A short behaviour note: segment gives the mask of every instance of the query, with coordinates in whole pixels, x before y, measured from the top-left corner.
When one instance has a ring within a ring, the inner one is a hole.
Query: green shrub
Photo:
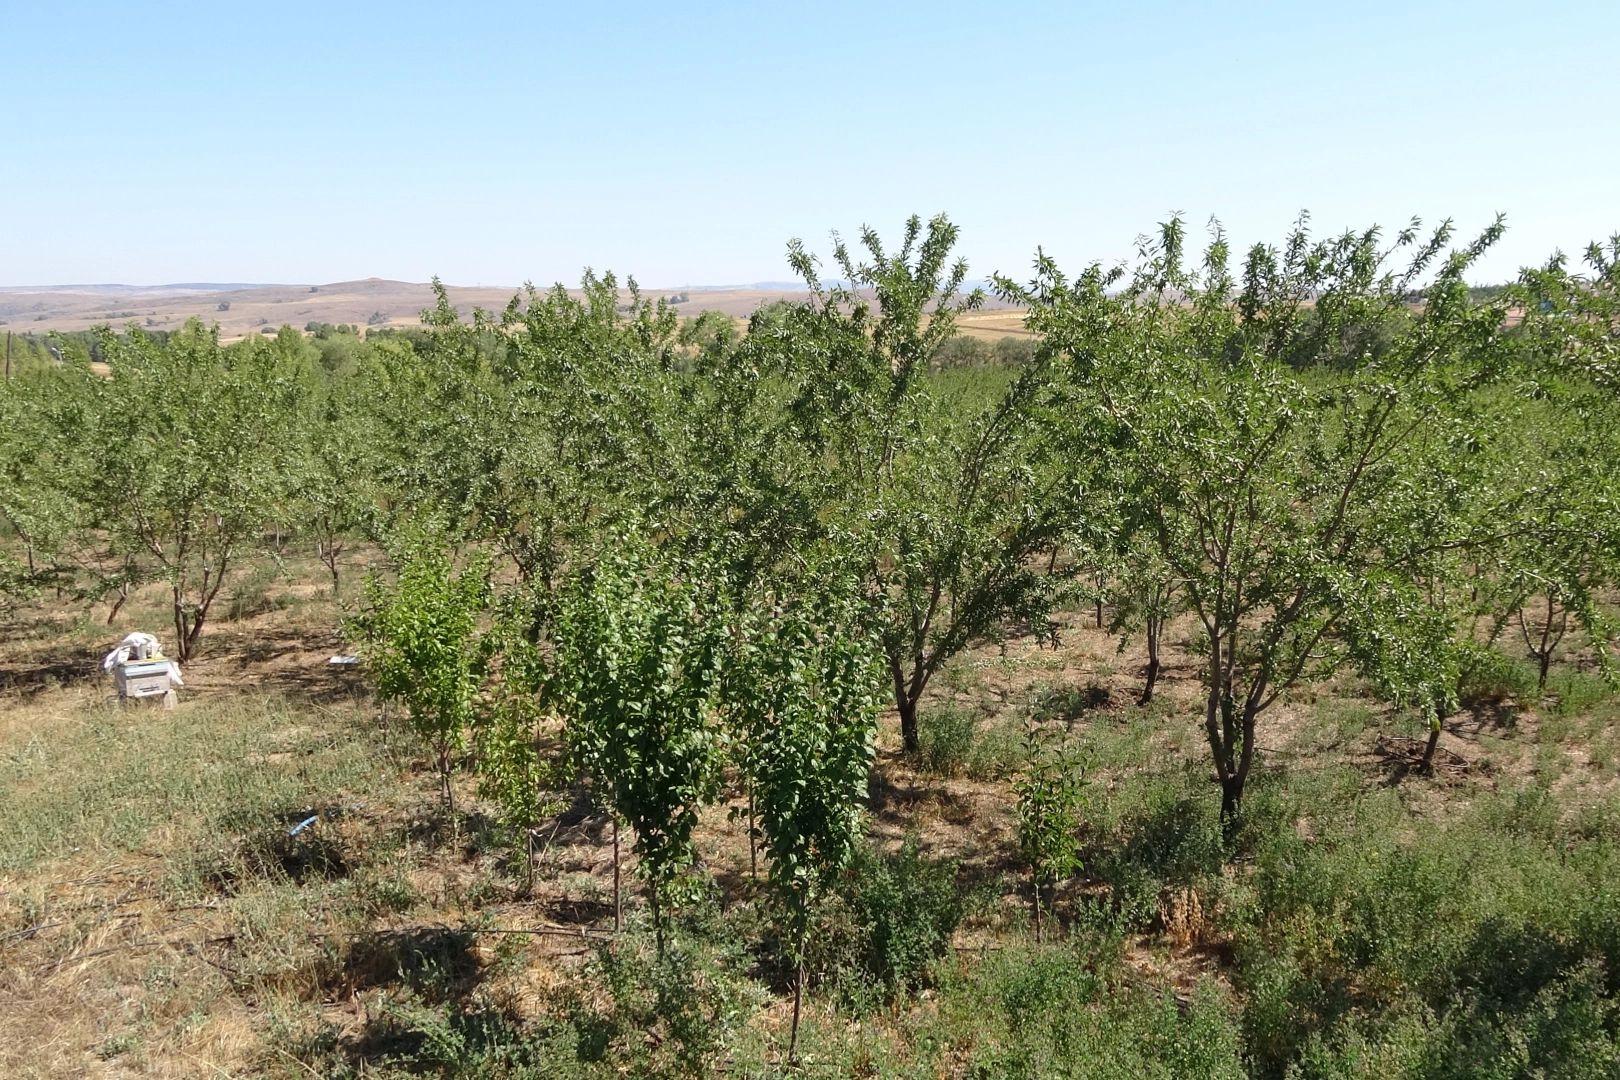
[[[1109,885],[1107,908],[1121,930],[1146,930],[1158,918],[1160,896],[1168,888],[1203,888],[1220,881],[1229,852],[1214,801],[1189,786],[1194,778],[1181,771],[1143,778],[1117,787],[1102,814],[1084,856],[1089,875]]]
[[[944,704],[919,715],[919,736],[920,748],[916,757],[918,766],[925,771],[940,776],[949,777],[959,775],[967,765],[974,751],[976,740],[976,712],[970,707]]]
[[[1554,710],[1559,714],[1566,716],[1577,716],[1585,713],[1613,696],[1614,690],[1602,675],[1574,670],[1555,673],[1549,680],[1548,693],[1555,698]]]
[[[994,363],[995,355],[991,347],[982,340],[964,335],[960,335],[944,341],[934,352],[930,361],[931,367],[940,370],[958,368],[986,367]]]
[[[981,781],[1006,779],[1014,774],[1023,764],[1025,755],[1024,736],[1020,726],[1015,724],[994,724],[981,733],[974,742],[966,760],[966,773],[970,778]]]
[[[1032,716],[1038,722],[1059,721],[1070,724],[1082,718],[1087,713],[1110,705],[1111,695],[1109,689],[1093,679],[1083,687],[1065,686],[1043,688],[1037,692],[1033,705]]]
[[[941,978],[938,1027],[925,1033],[937,1043],[954,1047],[970,1061],[964,1075],[989,1080],[1047,1077],[1111,1078],[1120,1077],[1206,1078],[1243,1076],[1241,1045],[1234,1011],[1211,982],[1201,981],[1193,994],[1179,1001],[1167,992],[1108,976],[1118,956],[1098,954],[1080,944],[1039,947],[1015,945],[970,964],[956,965]]]
[[[857,856],[850,871],[839,880],[812,939],[809,969],[837,987],[847,1004],[858,1010],[913,992],[924,984],[931,964],[946,953],[965,909],[956,885],[957,863],[953,860],[931,859],[921,853],[916,836],[908,837],[898,852],[884,855],[868,847]]]
[[[1494,649],[1480,648],[1472,651],[1461,668],[1458,699],[1462,707],[1468,709],[1501,705],[1510,701],[1523,702],[1535,693],[1537,674],[1528,664],[1513,660]]]
[[[450,1004],[430,1009],[408,995],[401,999],[384,996],[367,1033],[366,1050],[358,1071],[342,1056],[327,1047],[337,1039],[303,1039],[292,1044],[304,1052],[287,1055],[305,1065],[305,1071],[285,1074],[290,1076],[379,1077],[437,1076],[449,1080],[503,1080],[522,1077],[569,1078],[603,1074],[588,1067],[588,1050],[574,1026],[562,1022],[527,1025],[491,1004]],[[325,1065],[328,1071],[316,1072],[312,1064]]]
[[[1566,817],[1546,786],[1528,785],[1477,798],[1469,813],[1450,823],[1427,822],[1415,833],[1399,792],[1363,788],[1360,776],[1348,769],[1297,776],[1247,803],[1244,841],[1255,868],[1235,928],[1234,983],[1246,1001],[1241,1022],[1256,1076],[1406,1076],[1436,1079],[1487,1076],[1612,1077],[1620,1060],[1620,984],[1613,975],[1620,960],[1620,850],[1613,841],[1613,809]]]
[[[594,974],[607,989],[612,1006],[607,1012],[578,1012],[574,1021],[582,1043],[606,1050],[599,1037],[604,1034],[633,1059],[644,1063],[641,1071],[660,1076],[705,1076],[722,1057],[727,1041],[758,1000],[758,990],[730,971],[722,954],[691,941],[672,942],[659,954],[644,940],[631,938],[604,945],[598,952]]]
[[[1033,338],[1005,336],[998,340],[993,347],[996,363],[1010,367],[1019,367],[1026,366],[1034,360],[1035,343]]]

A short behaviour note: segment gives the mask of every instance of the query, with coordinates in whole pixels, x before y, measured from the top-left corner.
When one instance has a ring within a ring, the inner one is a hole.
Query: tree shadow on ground
[[[475,988],[480,974],[475,931],[442,927],[418,927],[405,929],[376,931],[354,936],[341,948],[332,988],[345,997],[373,988],[405,986],[429,1004],[463,998]]]
[[[893,777],[894,767],[906,763],[903,755],[895,754],[872,771],[869,778],[866,808],[876,823],[904,829],[918,809],[935,798],[933,790],[919,786],[913,779],[901,785]]]
[[[51,689],[67,686],[82,686],[104,680],[108,693],[112,692],[112,680],[100,669],[104,651],[93,645],[52,649],[48,656],[29,658],[0,663],[0,692],[19,691],[29,696]]]
[[[1075,725],[1094,713],[1108,709],[1112,705],[1113,696],[1109,688],[1093,680],[1082,686],[1062,686],[1047,688],[1038,694],[1033,704],[1032,718],[1038,723],[1059,722],[1072,732]]]

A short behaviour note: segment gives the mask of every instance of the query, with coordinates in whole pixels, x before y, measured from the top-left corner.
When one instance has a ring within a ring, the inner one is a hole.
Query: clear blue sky
[[[1518,265],[1620,230],[1620,3],[1379,2],[966,4],[468,3],[185,4],[2,0],[0,75],[0,283],[235,281],[324,282],[371,275],[462,284],[575,281],[583,265],[635,274],[647,286],[738,283],[789,277],[781,252],[794,235],[825,251],[827,231],[871,224],[892,235],[908,213],[948,212],[960,225],[974,275],[1024,271],[1039,244],[1069,267],[1129,257],[1134,238],[1177,209],[1197,224],[1219,215],[1237,244],[1279,237],[1302,208],[1321,230],[1451,216],[1471,231],[1505,211],[1511,231],[1480,277],[1508,278]]]

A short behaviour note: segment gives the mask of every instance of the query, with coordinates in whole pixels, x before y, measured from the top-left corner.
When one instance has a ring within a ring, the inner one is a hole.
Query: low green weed
[[[1009,778],[1022,766],[1025,757],[1024,732],[1019,724],[1002,722],[992,724],[979,733],[969,754],[965,766],[967,775],[974,780],[983,781],[1003,780]]]
[[[917,760],[919,767],[932,774],[947,777],[959,775],[967,765],[976,743],[977,713],[970,707],[948,704],[929,709],[921,713],[918,719],[919,750]]]
[[[936,1045],[953,1046],[968,1060],[966,1076],[987,1078],[1073,1077],[1243,1078],[1240,1035],[1234,1009],[1211,982],[1203,981],[1184,999],[1117,979],[1114,954],[1092,952],[1083,941],[1042,947],[1014,945],[978,960],[949,966],[940,983],[938,1018],[926,1032]]]
[[[945,955],[964,913],[964,901],[956,885],[957,866],[954,861],[931,859],[921,853],[917,837],[908,837],[899,851],[888,855],[869,848],[859,853],[851,870],[839,880],[812,936],[811,960],[807,968],[832,985],[856,1012],[912,992],[924,985],[931,964]]]

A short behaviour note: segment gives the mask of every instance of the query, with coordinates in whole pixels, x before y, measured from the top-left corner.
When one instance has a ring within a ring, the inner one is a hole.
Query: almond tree
[[[1399,616],[1392,602],[1429,553],[1466,542],[1460,519],[1466,500],[1454,466],[1470,454],[1476,391],[1501,373],[1505,301],[1471,306],[1463,273],[1501,233],[1500,221],[1465,248],[1446,254],[1452,230],[1445,224],[1420,245],[1415,224],[1386,246],[1377,229],[1316,242],[1300,225],[1279,250],[1257,245],[1246,258],[1241,283],[1231,278],[1226,240],[1217,230],[1199,269],[1185,265],[1183,225],[1169,222],[1128,280],[1094,266],[1072,282],[1042,256],[1032,286],[1001,281],[1003,292],[1031,306],[1030,322],[1065,365],[1070,385],[1060,432],[1075,454],[1104,462],[1102,476],[1121,502],[1126,527],[1155,547],[1201,625],[1205,676],[1205,725],[1227,822],[1236,819],[1254,760],[1258,719],[1301,680],[1325,676],[1349,660],[1352,640]]]
[[[1055,883],[1081,868],[1079,832],[1085,800],[1084,762],[1073,748],[1046,744],[1032,728],[1026,735],[1026,767],[1014,786],[1018,796],[1016,823],[1020,851],[1031,868],[1034,925],[1037,943],[1042,939],[1043,888],[1049,883]]]
[[[1540,268],[1526,270],[1512,295],[1525,314],[1520,334],[1528,382],[1536,399],[1519,419],[1516,471],[1501,475],[1498,486],[1516,495],[1514,510],[1522,526],[1517,535],[1495,552],[1497,620],[1515,625],[1538,671],[1538,689],[1545,689],[1553,656],[1572,624],[1581,627],[1605,671],[1614,678],[1608,646],[1616,628],[1596,598],[1620,578],[1620,403],[1620,236],[1587,246],[1584,271],[1571,271],[1561,253]]]
[[[96,337],[111,374],[97,390],[94,423],[87,436],[96,453],[87,456],[80,491],[92,511],[92,523],[153,560],[170,587],[177,654],[182,661],[193,657],[213,603],[237,562],[251,556],[263,531],[287,502],[296,471],[298,402],[307,382],[297,360],[257,337],[227,348],[220,345],[217,333],[194,320],[162,342],[132,326],[124,337],[103,328]]]
[[[410,539],[400,557],[397,578],[390,583],[373,574],[366,582],[367,610],[355,622],[351,631],[370,642],[363,659],[382,699],[403,701],[411,726],[432,750],[446,809],[453,817],[455,807],[451,777],[456,755],[464,745],[482,683],[484,655],[477,633],[479,620],[490,599],[488,559],[476,552],[460,572],[455,571],[450,551],[433,534],[423,532]]]
[[[330,378],[310,392],[302,418],[301,449],[296,495],[297,521],[313,533],[317,555],[331,577],[334,599],[340,595],[340,558],[352,537],[375,534],[381,496],[377,479],[378,430],[364,395],[366,374],[345,373]]]
[[[93,557],[103,547],[86,527],[90,512],[82,499],[83,485],[78,482],[94,449],[89,438],[100,381],[85,361],[59,365],[28,365],[0,384],[0,522],[9,550],[0,551],[0,605],[37,594],[42,587],[67,585],[81,568],[90,567],[97,582],[116,587],[114,576],[96,572],[109,564],[121,570],[127,565],[126,551],[106,560]],[[90,591],[99,597],[106,589],[93,587]]]
[[[521,578],[554,588],[569,567],[569,554],[625,509],[654,514],[681,459],[662,442],[677,407],[677,318],[667,303],[643,300],[632,279],[626,306],[616,277],[587,273],[577,297],[559,285],[543,293],[529,286],[498,314],[476,310],[465,320],[436,282],[436,305],[423,313],[425,331],[417,348],[383,350],[370,372],[376,435],[385,444],[376,469],[391,498],[386,508],[398,520],[426,511],[455,523],[464,538],[488,543],[510,558]]]
[[[1046,367],[1036,364],[1010,375],[970,372],[930,377],[929,362],[939,346],[956,332],[956,317],[981,305],[982,293],[959,294],[968,270],[964,261],[949,259],[959,231],[941,215],[926,225],[910,218],[898,251],[889,252],[873,229],[861,230],[861,256],[835,238],[833,261],[844,282],[824,286],[819,262],[796,241],[790,245],[790,261],[811,292],[810,301],[757,317],[737,361],[780,379],[785,406],[776,428],[769,492],[791,491],[805,545],[836,552],[858,571],[879,615],[880,634],[905,746],[918,749],[917,705],[931,678],[951,656],[1012,622],[1045,630],[1057,580],[1037,556],[1051,551],[1071,514],[1066,493],[1054,490],[1063,477],[1040,457],[1039,405],[1047,388]]]
[[[1137,704],[1144,707],[1152,702],[1162,667],[1163,632],[1178,612],[1180,583],[1166,566],[1153,545],[1139,542],[1117,558],[1117,573],[1108,594],[1111,601],[1112,615],[1107,628],[1110,633],[1120,635],[1119,649],[1122,653],[1128,646],[1133,634],[1140,632],[1147,654],[1143,688]]]

